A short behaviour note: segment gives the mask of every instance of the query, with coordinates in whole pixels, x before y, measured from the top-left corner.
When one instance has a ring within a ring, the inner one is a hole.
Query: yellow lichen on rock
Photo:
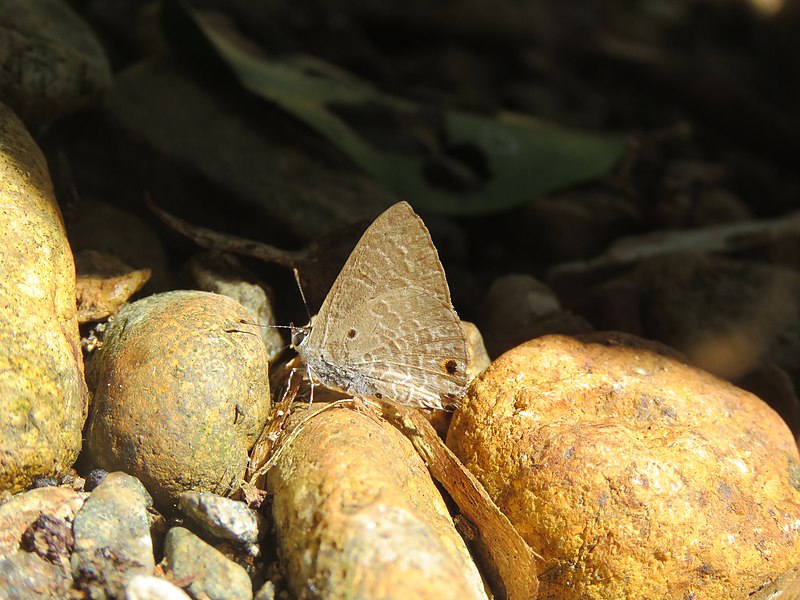
[[[226,495],[237,489],[244,475],[249,450],[264,425],[270,406],[268,365],[265,347],[256,326],[246,324],[253,319],[243,306],[225,296],[197,291],[174,291],[146,297],[123,308],[108,325],[102,344],[87,365],[87,378],[94,397],[87,427],[87,457],[93,465],[108,470],[122,470],[139,478],[162,510],[170,510],[181,493],[190,490],[203,490]]]
[[[312,416],[294,416],[296,428],[278,452],[274,467],[268,473],[267,488],[275,496],[272,503],[278,539],[291,589],[300,597],[305,594],[327,598],[407,598],[438,600],[486,599],[480,576],[424,464],[409,441],[389,424],[348,409],[333,407]]]
[[[757,397],[707,373],[688,366],[653,344],[614,335],[602,340],[595,334],[592,342],[561,336],[547,336],[532,340],[502,355],[473,383],[461,409],[455,413],[447,443],[478,478],[532,548],[545,558],[540,577],[540,592],[549,598],[743,598],[800,561],[800,493],[797,479],[800,457],[789,429],[776,413]]]
[[[43,155],[13,111],[0,103],[0,277],[0,490],[13,493],[22,490],[38,477],[56,475],[71,467],[81,447],[81,431],[86,414],[87,396],[79,338],[75,299],[75,267]]]

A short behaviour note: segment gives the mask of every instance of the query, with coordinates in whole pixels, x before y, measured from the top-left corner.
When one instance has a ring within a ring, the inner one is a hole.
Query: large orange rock
[[[472,385],[462,407],[455,413],[447,443],[477,477],[529,544],[546,559],[540,574],[541,591],[546,598],[743,598],[800,561],[800,456],[789,429],[773,410],[755,396],[709,374],[686,365],[662,347],[629,337],[609,336],[604,339],[595,334],[592,343],[559,335],[534,339],[500,356]]]

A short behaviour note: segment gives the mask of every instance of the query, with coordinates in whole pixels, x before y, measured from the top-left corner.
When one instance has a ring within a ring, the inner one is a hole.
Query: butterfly
[[[452,304],[444,271],[429,233],[422,220],[406,202],[399,202],[382,213],[367,229],[353,250],[330,290],[318,313],[308,326],[293,328],[292,344],[312,377],[322,384],[354,395],[386,400],[415,407],[440,408],[455,404],[464,395],[468,381],[466,371],[468,360],[466,337]]]

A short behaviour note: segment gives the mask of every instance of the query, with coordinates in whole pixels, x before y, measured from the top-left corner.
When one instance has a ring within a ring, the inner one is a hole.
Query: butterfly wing
[[[298,347],[298,352],[321,382],[350,392],[392,400],[398,403],[440,407],[443,399],[451,403],[461,397],[466,385],[467,350],[465,337],[459,320],[452,306],[443,268],[425,225],[406,202],[400,202],[384,212],[366,231],[346,262],[314,321],[313,329]]]

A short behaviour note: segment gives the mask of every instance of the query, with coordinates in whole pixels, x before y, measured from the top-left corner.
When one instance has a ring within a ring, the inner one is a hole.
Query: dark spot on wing
[[[450,375],[456,374],[457,370],[457,362],[453,359],[449,359],[444,361],[442,365],[444,371]]]
[[[356,337],[357,333],[356,329],[352,328],[346,334],[349,339],[352,339]]]

